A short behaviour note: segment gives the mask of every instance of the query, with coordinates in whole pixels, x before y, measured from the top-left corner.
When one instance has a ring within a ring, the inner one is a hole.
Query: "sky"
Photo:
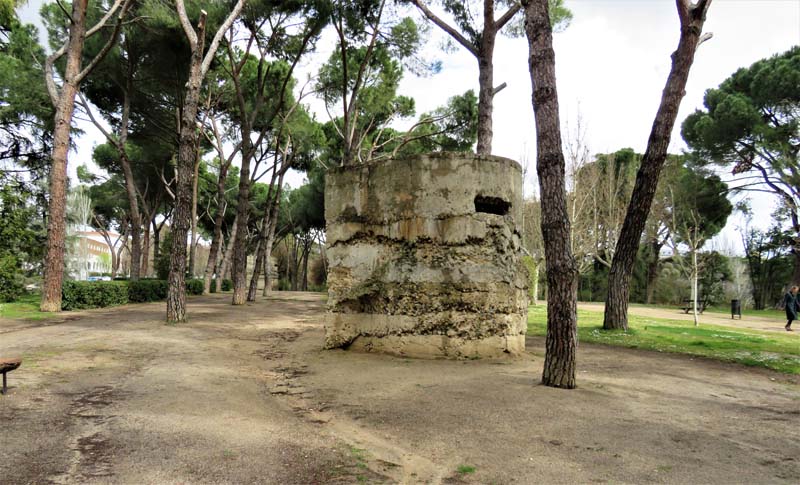
[[[643,153],[670,67],[670,55],[676,48],[679,37],[679,22],[674,0],[565,0],[566,5],[575,15],[571,24],[564,32],[555,35],[556,71],[562,123],[574,126],[579,117],[582,121],[590,153],[605,153],[628,147]],[[680,124],[693,111],[702,107],[703,95],[707,89],[716,87],[736,70],[800,44],[800,0],[714,0],[709,9],[704,31],[713,33],[713,37],[698,49],[670,144],[670,153],[677,153],[686,148],[680,136]],[[529,164],[529,172],[535,172],[535,139],[530,80],[527,63],[528,46],[524,38],[498,37],[495,53],[495,86],[506,81],[507,87],[495,96],[493,153]],[[446,54],[440,50],[442,34],[432,27],[426,55],[442,61],[442,72],[431,77],[419,78],[407,73],[398,93],[415,98],[418,115],[443,105],[449,97],[471,89],[478,90],[477,61],[462,48]],[[75,167],[90,160],[93,146],[104,141],[96,128],[82,124],[85,134],[77,143],[78,151],[70,156],[70,173],[75,174]],[[716,247],[741,252],[739,229],[745,224],[741,216],[732,216],[726,227],[713,243]],[[328,57],[334,46],[327,35],[318,47],[318,54],[303,64],[298,75],[301,80],[314,74],[318,65]],[[768,227],[774,203],[770,198],[761,196],[753,204],[755,226]],[[33,21],[42,0],[30,0],[20,13],[24,21]],[[328,119],[319,102],[312,102],[311,107],[322,122]],[[303,182],[302,174],[293,174],[288,181],[295,186]],[[527,194],[533,193],[535,181],[532,176],[527,179]]]

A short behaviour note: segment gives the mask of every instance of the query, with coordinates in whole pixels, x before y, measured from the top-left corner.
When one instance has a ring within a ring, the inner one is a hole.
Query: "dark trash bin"
[[[731,299],[731,318],[734,319],[736,315],[738,315],[740,320],[742,318],[741,309],[741,301],[737,299],[733,299],[732,301]]]

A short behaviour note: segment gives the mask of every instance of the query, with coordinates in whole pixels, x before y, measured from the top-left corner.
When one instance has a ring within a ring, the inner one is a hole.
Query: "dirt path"
[[[720,313],[707,312],[699,315],[699,323],[720,325],[761,330],[776,331],[783,333],[787,333],[784,328],[785,322],[768,316],[755,316],[747,315],[740,318],[733,319],[728,315]],[[630,314],[647,317],[687,321],[693,321],[693,315],[684,313],[682,309],[677,308],[671,309],[636,306],[632,306],[628,308]],[[578,309],[602,313],[604,312],[604,304],[592,302],[578,302]],[[800,333],[796,332],[791,334],[800,337]]]
[[[0,356],[23,355],[24,366],[10,375],[10,395],[0,397],[1,444],[0,481],[12,483],[560,483],[590,482],[727,483],[797,483],[800,479],[800,381],[795,377],[679,356],[583,345],[579,357],[579,389],[565,392],[536,385],[542,364],[543,340],[529,339],[529,353],[515,360],[427,361],[320,349],[323,302],[317,294],[285,294],[245,307],[229,307],[227,294],[190,300],[190,323],[178,326],[163,325],[163,303],[84,313],[80,318],[55,324],[8,325],[0,320]]]

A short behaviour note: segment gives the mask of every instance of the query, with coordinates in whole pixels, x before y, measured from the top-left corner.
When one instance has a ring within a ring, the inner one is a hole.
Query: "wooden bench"
[[[684,299],[683,302],[683,309],[684,313],[688,314],[689,312],[693,310],[693,306],[694,300]],[[698,300],[697,304],[698,308],[698,313],[702,314],[706,308],[708,304],[708,300]]]
[[[0,393],[6,394],[7,388],[7,382],[6,373],[12,371],[16,369],[20,366],[22,362],[22,358],[0,358],[0,373],[2,373],[2,389]]]

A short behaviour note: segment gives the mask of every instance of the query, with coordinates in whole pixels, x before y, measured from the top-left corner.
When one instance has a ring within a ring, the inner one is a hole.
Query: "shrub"
[[[228,279],[224,279],[223,278],[221,287],[222,291],[230,291],[233,289],[233,285],[232,280]]]
[[[109,282],[100,281],[96,282],[76,281],[65,281],[62,288],[62,309],[67,310],[99,308],[116,305],[120,305],[128,303],[128,283],[124,282],[117,282],[113,281]]]
[[[287,291],[291,290],[291,283],[288,279],[281,278],[278,282],[278,291]]]
[[[138,281],[132,281],[128,282],[128,297],[130,302],[137,303],[159,301],[166,299],[168,288],[168,284],[166,280],[141,279]]]
[[[326,293],[327,291],[327,283],[322,283],[324,284],[309,284],[308,287],[308,291],[315,292]]]
[[[13,302],[19,297],[23,289],[22,279],[18,273],[16,257],[10,255],[0,256],[0,302]]]
[[[203,289],[203,279],[187,279],[186,284],[187,294],[194,295],[202,295]]]

